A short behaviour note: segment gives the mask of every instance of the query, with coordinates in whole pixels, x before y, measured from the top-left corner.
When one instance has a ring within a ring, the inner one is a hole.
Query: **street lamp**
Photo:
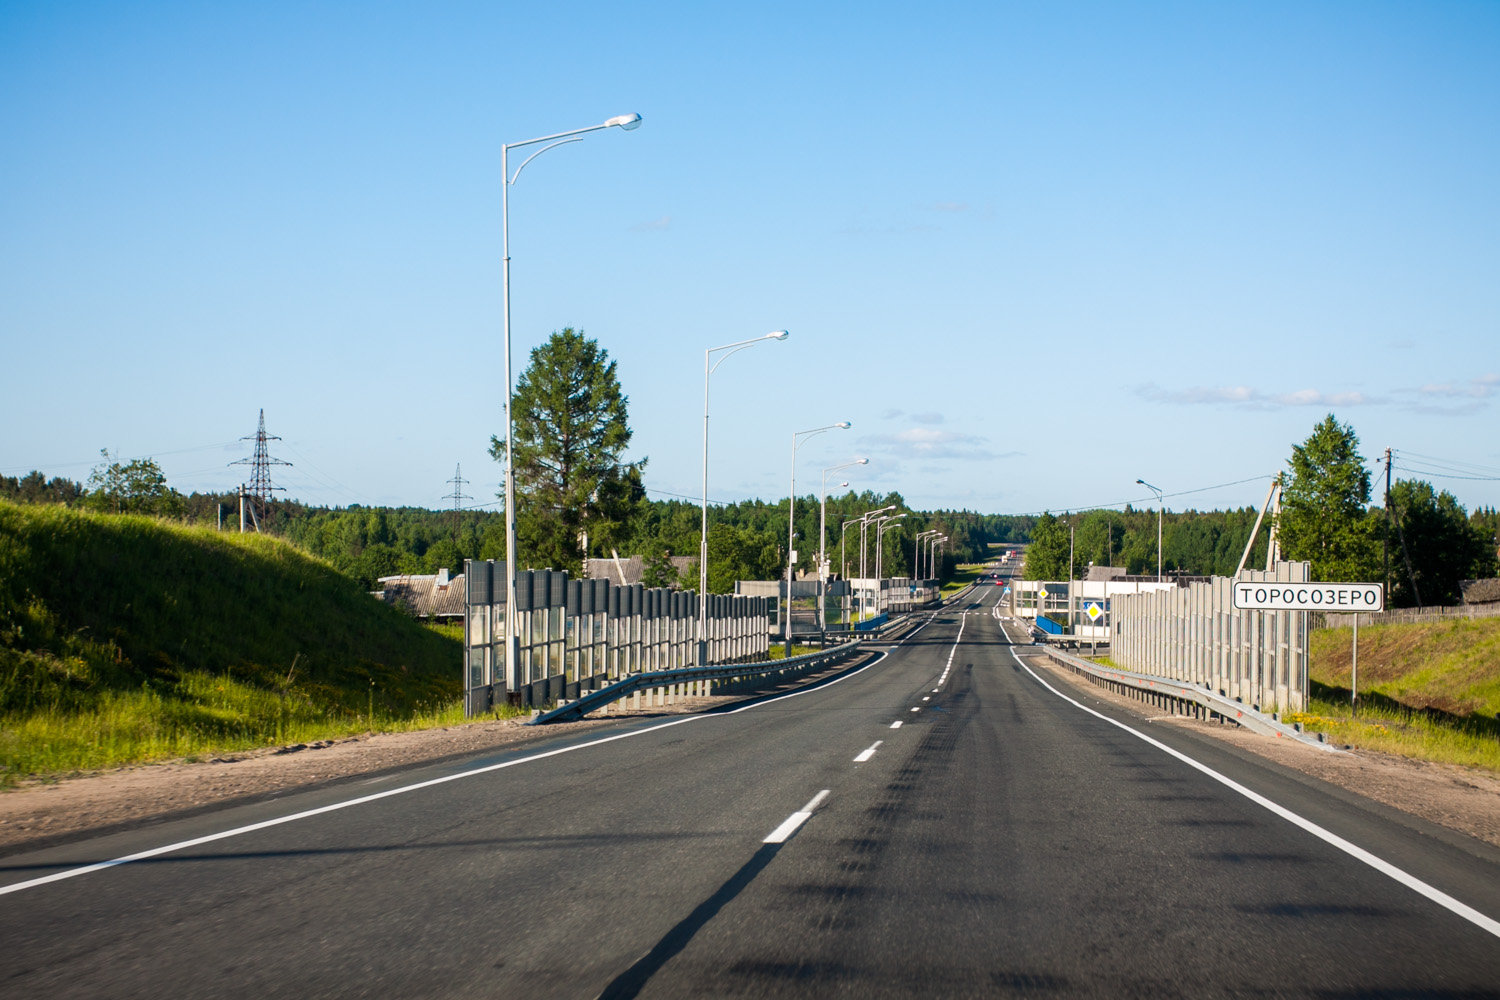
[[[876,578],[877,582],[876,597],[876,614],[879,615],[881,610],[879,581],[883,580],[882,569],[883,554],[882,547],[882,536],[887,527],[887,523],[906,517],[908,513],[904,512],[896,515],[886,515],[876,519]]]
[[[929,572],[935,580],[937,578],[935,558],[935,551],[940,544],[944,544],[948,541],[950,536],[943,534],[938,534],[929,541],[928,550],[928,554]]]
[[[785,656],[790,657],[792,644],[791,629],[792,587],[794,566],[793,549],[795,542],[794,514],[795,500],[795,463],[797,451],[805,439],[833,429],[847,430],[853,425],[848,421],[840,421],[832,424],[801,431],[794,431],[792,438],[791,463],[791,484],[789,494],[789,524],[787,558],[786,593],[786,614],[784,626]]]
[[[506,433],[504,497],[506,570],[505,663],[507,691],[518,688],[519,637],[517,633],[516,595],[518,578],[516,534],[516,519],[512,403],[513,381],[512,373],[509,234],[508,215],[509,190],[526,166],[539,155],[559,145],[582,140],[583,134],[613,127],[628,131],[640,126],[642,119],[638,112],[611,117],[601,124],[501,145],[502,188],[503,314],[506,397],[505,409]],[[521,162],[514,174],[509,173],[508,162],[510,150],[546,143]]]
[[[1160,489],[1138,478],[1136,482],[1146,487],[1156,493],[1158,501],[1158,567],[1157,582],[1161,582],[1162,578],[1162,510],[1164,503],[1164,495]]]
[[[707,635],[706,623],[708,584],[708,497],[709,397],[710,375],[732,354],[768,340],[782,341],[788,338],[789,332],[785,330],[777,330],[758,337],[705,350],[702,503],[702,514],[700,530],[700,567],[699,614],[696,663],[705,666]],[[728,351],[716,362],[711,361],[713,354]]]
[[[818,562],[819,582],[819,631],[823,630],[826,624],[826,583],[827,571],[826,548],[826,513],[827,479],[829,473],[855,466],[868,465],[868,458],[860,458],[852,461],[824,469],[822,475],[822,488],[820,502],[820,541]],[[845,482],[841,485],[847,487],[849,483]]]
[[[860,526],[860,574],[861,586],[859,590],[859,609],[862,621],[867,610],[864,595],[864,584],[867,579],[866,558],[866,530],[871,519],[887,511],[896,509],[897,504],[892,504],[866,512],[859,518]]]
[[[861,522],[863,518],[857,517],[843,521],[841,528],[840,548],[841,556],[841,579],[848,580],[845,554],[845,542],[848,526],[854,523]],[[851,609],[852,601],[846,597],[845,604],[845,614],[841,616],[841,622],[849,617],[848,613]]]
[[[919,533],[914,538],[913,577],[914,580],[921,579],[920,569],[921,565],[920,554],[920,549],[922,542],[926,539],[942,533],[940,529],[930,529]]]

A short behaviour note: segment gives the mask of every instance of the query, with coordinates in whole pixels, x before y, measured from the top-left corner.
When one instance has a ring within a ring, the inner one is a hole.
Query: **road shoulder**
[[[1029,665],[1075,694],[1118,707],[1146,725],[1172,726],[1227,745],[1451,830],[1500,848],[1500,777],[1477,769],[1417,760],[1359,749],[1338,753],[1294,741],[1273,739],[1230,724],[1211,723],[1163,713],[1156,708],[1096,686],[1074,672],[1057,668],[1047,656],[1024,654]]]

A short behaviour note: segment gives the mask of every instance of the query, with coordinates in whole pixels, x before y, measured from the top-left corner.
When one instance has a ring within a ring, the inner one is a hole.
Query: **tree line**
[[[628,401],[617,380],[616,364],[595,341],[568,327],[534,349],[512,400],[518,546],[526,565],[582,573],[584,558],[641,555],[649,585],[697,589],[701,510],[694,501],[649,499],[644,484],[645,460],[625,462],[629,442]],[[1380,505],[1371,505],[1371,479],[1353,430],[1329,415],[1290,456],[1276,525],[1284,558],[1311,560],[1314,580],[1391,580],[1391,605],[1457,603],[1460,579],[1495,576],[1499,518],[1492,507],[1468,514],[1452,495],[1419,480],[1396,480]],[[874,573],[876,544],[883,576],[911,576],[927,550],[916,541],[927,530],[946,535],[934,573],[947,579],[958,565],[986,560],[993,546],[1029,542],[1027,577],[1058,580],[1083,575],[1090,564],[1122,567],[1132,575],[1170,574],[1231,575],[1256,522],[1256,508],[1164,514],[1158,551],[1156,510],[1092,510],[1060,515],[988,515],[962,510],[914,511],[899,493],[863,491],[827,497],[826,546],[830,573],[852,577],[859,574],[859,520],[873,510],[891,518],[884,532],[869,527],[864,548],[867,572]],[[504,558],[504,516],[497,511],[311,506],[278,500],[265,527],[373,588],[380,576],[460,570],[465,558]],[[21,478],[0,477],[0,495],[25,502],[62,503],[115,513],[139,513],[211,525],[226,511],[237,519],[237,493],[180,495],[151,458],[123,462],[103,451],[101,462],[83,484],[33,473]],[[746,500],[710,510],[709,591],[730,592],[736,580],[780,578],[787,564],[788,501]],[[798,574],[815,574],[820,543],[819,497],[796,497],[793,546]],[[1267,542],[1263,528],[1246,565],[1263,565]],[[506,443],[498,434],[491,439],[492,457],[504,463]],[[673,557],[689,558],[681,571]]]
[[[1452,494],[1417,479],[1393,479],[1389,493],[1372,504],[1373,484],[1354,430],[1329,414],[1303,443],[1293,446],[1282,481],[1281,514],[1274,518],[1282,559],[1310,561],[1313,580],[1333,582],[1389,582],[1389,606],[1450,605],[1461,602],[1460,581],[1496,576],[1500,515],[1492,506],[1468,513]],[[1071,568],[1081,576],[1089,564],[1121,566],[1134,575],[1154,575],[1157,570],[1157,513],[1128,507],[1124,511],[1096,510],[1058,516],[1046,513],[1034,525],[1027,560],[1027,578],[1055,580],[1068,579]],[[1233,575],[1260,512],[1249,507],[1236,510],[1163,515],[1160,552],[1162,572],[1176,575]],[[1268,517],[1245,564],[1252,569],[1264,565],[1269,540]]]

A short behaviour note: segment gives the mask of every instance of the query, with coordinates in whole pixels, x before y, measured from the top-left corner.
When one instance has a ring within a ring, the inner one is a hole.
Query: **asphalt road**
[[[1000,588],[984,587],[873,664],[814,690],[722,714],[631,723],[581,739],[563,728],[543,745],[406,772],[0,860],[0,997],[272,997],[1137,996],[1500,997],[1500,852],[1179,728],[1153,725],[1088,698],[1038,667],[1027,669],[989,609]],[[78,866],[156,851],[144,859],[78,873]]]

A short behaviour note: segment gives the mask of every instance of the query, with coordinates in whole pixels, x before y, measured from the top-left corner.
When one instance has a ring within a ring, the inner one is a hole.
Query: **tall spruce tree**
[[[1313,580],[1326,582],[1367,581],[1379,578],[1380,558],[1375,519],[1367,511],[1371,493],[1371,476],[1359,451],[1359,441],[1351,425],[1341,425],[1330,412],[1302,445],[1295,445],[1288,463],[1291,474],[1283,485],[1282,510],[1278,520],[1278,534],[1285,558],[1310,561]]]
[[[587,534],[591,551],[605,551],[624,532],[631,513],[642,497],[641,473],[646,461],[625,464],[621,459],[632,435],[627,420],[627,398],[621,391],[614,363],[596,341],[565,327],[531,352],[529,365],[519,379],[513,398],[514,469],[516,475],[518,562],[522,567],[565,569],[577,576],[583,560],[582,537]],[[506,443],[499,436],[492,437],[491,455],[503,463]]]

